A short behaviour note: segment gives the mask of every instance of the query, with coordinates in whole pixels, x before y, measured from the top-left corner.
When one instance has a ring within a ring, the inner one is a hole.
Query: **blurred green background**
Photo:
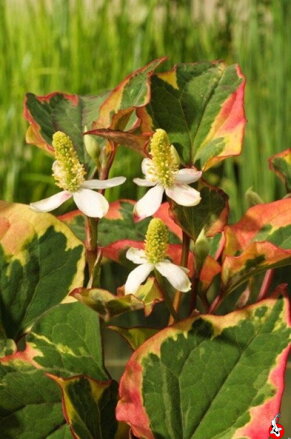
[[[284,190],[282,185],[268,168],[267,157],[291,146],[291,130],[286,119],[290,116],[291,94],[290,80],[291,74],[291,0],[283,0],[106,0],[0,0],[0,42],[1,52],[0,73],[1,77],[0,138],[0,197],[9,201],[29,202],[50,195],[55,189],[50,173],[51,160],[36,148],[25,144],[24,138],[27,125],[22,116],[22,101],[27,90],[40,95],[55,91],[84,94],[97,94],[118,84],[127,74],[157,57],[168,55],[167,68],[178,62],[223,59],[228,63],[239,63],[247,78],[246,111],[248,120],[243,155],[238,158],[228,160],[214,172],[214,182],[219,183],[229,195],[233,209],[232,220],[238,219],[247,206],[244,193],[251,187],[267,202],[282,197]],[[114,173],[121,173],[125,166],[135,175],[140,172],[139,163],[134,153],[122,150],[122,162],[115,166]],[[113,196],[136,196],[136,187],[127,185],[115,190]]]

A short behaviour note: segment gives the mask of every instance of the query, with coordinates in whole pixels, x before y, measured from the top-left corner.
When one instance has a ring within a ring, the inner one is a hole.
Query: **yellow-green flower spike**
[[[166,188],[172,186],[174,182],[175,173],[178,169],[178,164],[176,156],[171,145],[167,134],[165,130],[161,129],[157,129],[151,139],[150,146],[150,151],[154,167],[154,171],[160,183]]]
[[[84,177],[86,173],[84,166],[80,163],[72,142],[69,136],[64,133],[60,131],[56,131],[53,136],[52,144],[54,148],[56,161],[53,167],[53,176],[57,185],[63,189],[72,192],[76,192],[84,181]]]
[[[161,219],[153,218],[149,224],[146,235],[145,244],[145,251],[147,259],[150,263],[156,264],[161,261],[165,259],[167,252],[168,246],[169,234],[168,229]]]

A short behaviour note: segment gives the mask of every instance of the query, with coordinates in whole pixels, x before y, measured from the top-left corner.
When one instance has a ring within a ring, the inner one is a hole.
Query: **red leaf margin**
[[[263,304],[271,305],[278,296],[283,293],[285,302],[284,319],[290,329],[291,324],[290,311],[290,303],[286,294],[286,286],[285,284],[278,287],[271,298],[265,299],[249,306],[243,309],[237,310],[224,316],[209,315],[205,315],[187,319],[164,329],[149,339],[135,351],[127,363],[125,371],[120,381],[119,391],[120,397],[116,410],[116,416],[119,421],[127,422],[131,427],[133,432],[137,437],[145,439],[155,439],[150,427],[150,421],[143,405],[141,393],[143,372],[141,364],[143,357],[151,353],[159,356],[161,347],[166,334],[168,338],[177,336],[177,333],[183,333],[190,329],[195,319],[203,317],[211,323],[217,328],[226,327],[228,322],[233,325],[240,320],[242,311],[250,310]],[[278,413],[283,392],[283,377],[290,348],[288,345],[277,358],[277,365],[269,374],[268,380],[277,390],[267,403],[258,406],[251,409],[251,419],[249,423],[237,431],[231,439],[239,439],[244,434],[250,434],[245,439],[257,439],[265,436],[274,414]]]

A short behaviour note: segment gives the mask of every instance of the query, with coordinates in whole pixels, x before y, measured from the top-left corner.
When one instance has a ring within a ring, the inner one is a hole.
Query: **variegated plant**
[[[35,200],[30,206],[0,202],[0,244],[1,260],[0,303],[0,434],[3,439],[248,439],[267,438],[271,421],[280,410],[284,372],[290,345],[290,323],[287,270],[291,263],[291,197],[264,204],[254,204],[236,224],[229,224],[228,197],[221,189],[212,185],[209,170],[227,158],[241,153],[245,119],[243,103],[245,81],[238,65],[226,66],[223,62],[180,64],[165,73],[159,70],[165,59],[158,59],[131,74],[112,91],[98,96],[83,96],[55,93],[45,96],[26,95],[24,115],[28,122],[27,141],[41,148],[52,157],[53,176],[61,191],[44,200]],[[140,153],[144,180],[137,175],[134,182],[148,191],[137,201],[122,199],[109,204],[103,191],[125,181],[126,165],[123,177],[107,178],[120,144]],[[128,342],[133,351],[118,385],[105,368],[101,325],[116,332]],[[290,189],[290,150],[271,157],[270,166]],[[116,288],[109,290],[103,271],[111,260],[120,267],[115,280]],[[74,210],[57,217],[45,212],[53,210],[72,197],[80,210]]]

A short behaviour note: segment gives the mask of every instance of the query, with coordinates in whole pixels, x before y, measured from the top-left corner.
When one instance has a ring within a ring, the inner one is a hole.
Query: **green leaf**
[[[5,333],[4,329],[0,323],[0,358],[5,356],[13,354],[16,350],[16,345],[14,341],[14,340],[7,338]]]
[[[62,390],[63,394],[63,399],[64,409],[67,421],[71,427],[76,439],[114,439],[118,426],[115,416],[115,408],[117,401],[117,385],[114,381],[109,381],[101,383],[84,376],[65,379],[58,378],[51,375],[51,377],[58,383]]]
[[[1,359],[0,364],[0,425],[1,437],[8,439],[50,439],[67,439],[71,438],[65,425],[65,420],[62,413],[61,400],[61,393],[57,387],[41,370],[37,370],[30,364],[16,356],[14,360],[9,360]]]
[[[284,183],[286,187],[287,192],[291,192],[291,148],[290,148],[286,150],[273,156],[269,159],[269,163],[270,167],[279,177]]]
[[[195,241],[203,229],[206,236],[213,236],[222,231],[227,222],[229,210],[228,203],[228,196],[221,190],[202,183],[200,189],[201,201],[197,206],[189,207],[181,206],[175,203],[171,203],[171,212],[176,223]]]
[[[49,153],[53,155],[52,138],[55,131],[63,131],[71,138],[80,160],[83,163],[91,163],[85,148],[83,133],[92,129],[109,128],[115,130],[124,129],[127,125],[129,129],[135,123],[137,119],[134,113],[137,107],[142,107],[148,103],[150,98],[149,85],[149,80],[152,73],[165,58],[161,58],[153,61],[144,67],[132,73],[126,78],[111,92],[96,96],[82,96],[56,92],[43,96],[37,96],[32,93],[27,93],[24,105],[24,116],[30,125],[27,131],[26,138],[27,143],[34,144]],[[104,140],[100,138],[100,143],[104,145]]]
[[[52,137],[55,131],[63,131],[70,137],[78,154],[80,161],[84,163],[89,161],[85,151],[83,132],[87,131],[91,127],[94,120],[96,120],[100,106],[106,95],[88,97],[55,92],[45,96],[37,96],[32,93],[26,94],[24,116],[30,124],[27,132],[26,139],[27,143],[32,143],[49,153],[54,154],[52,143]]]
[[[100,109],[100,113],[97,120],[93,125],[94,129],[110,128],[114,130],[122,130],[126,128],[129,129],[133,127],[137,119],[133,112],[137,108],[139,109],[144,107],[150,101],[150,79],[154,71],[160,64],[164,62],[166,58],[164,57],[152,61],[145,66],[131,73],[111,92],[102,105]]]
[[[68,394],[74,405],[75,417],[82,418],[86,415],[86,424],[98,427],[100,431],[107,431],[106,421],[110,418],[114,419],[115,431],[118,426],[115,419],[116,392],[106,391],[106,395],[101,395],[108,382],[108,375],[103,366],[99,321],[94,312],[78,302],[56,305],[39,318],[26,338],[26,344],[24,349],[4,358],[0,359],[0,376],[3,369],[3,373],[0,377],[0,429],[2,421],[6,439],[11,438],[31,439],[31,425],[34,425],[34,439],[66,439],[72,436],[65,424],[62,412],[61,395],[55,382],[51,381],[47,376],[53,377],[58,383],[68,382],[73,383]],[[96,400],[100,406],[100,415],[96,419]],[[34,424],[33,420],[34,415],[41,419],[40,425]],[[71,411],[69,402],[65,409],[65,414]],[[86,435],[75,436],[81,439],[88,439]],[[88,391],[92,382],[92,393]],[[50,398],[51,393],[55,395],[55,399]],[[52,422],[56,417],[56,424]],[[109,437],[104,434],[103,438]]]
[[[19,204],[12,204],[0,202],[0,265],[1,269],[0,292],[0,320],[8,338],[18,338],[42,314],[53,306],[61,302],[73,288],[81,286],[83,282],[83,274],[85,261],[83,245],[65,224],[58,220],[52,215],[44,213],[37,213],[27,206]]]
[[[226,439],[243,438],[252,439],[266,436],[270,421],[279,410],[285,366],[289,349],[290,336],[288,300],[281,298],[271,298],[246,308],[223,316],[206,315],[188,319],[163,330],[142,345],[130,358],[120,384],[120,400],[117,407],[117,419],[128,423],[137,437],[144,439]]]
[[[124,337],[129,344],[133,350],[135,350],[141,346],[144,342],[158,332],[158,330],[153,328],[141,327],[127,328],[115,326],[108,326],[108,328],[118,333],[123,337]]]
[[[226,66],[222,63],[214,63],[207,62],[192,64],[179,64],[169,72],[153,75],[151,85],[151,102],[147,107],[148,115],[144,115],[144,130],[162,128],[168,132],[171,141],[178,151],[185,163],[190,165],[195,163],[200,169],[206,170],[227,157],[240,154],[245,123],[243,104],[244,87],[245,83],[243,75],[237,65]]]
[[[33,361],[40,367],[52,374],[65,378],[74,375],[86,375],[99,380],[107,380],[108,376],[103,366],[102,350],[99,323],[99,320],[94,312],[80,303],[60,304],[49,311],[40,319],[36,322],[27,338],[27,349],[31,349],[33,353]]]

